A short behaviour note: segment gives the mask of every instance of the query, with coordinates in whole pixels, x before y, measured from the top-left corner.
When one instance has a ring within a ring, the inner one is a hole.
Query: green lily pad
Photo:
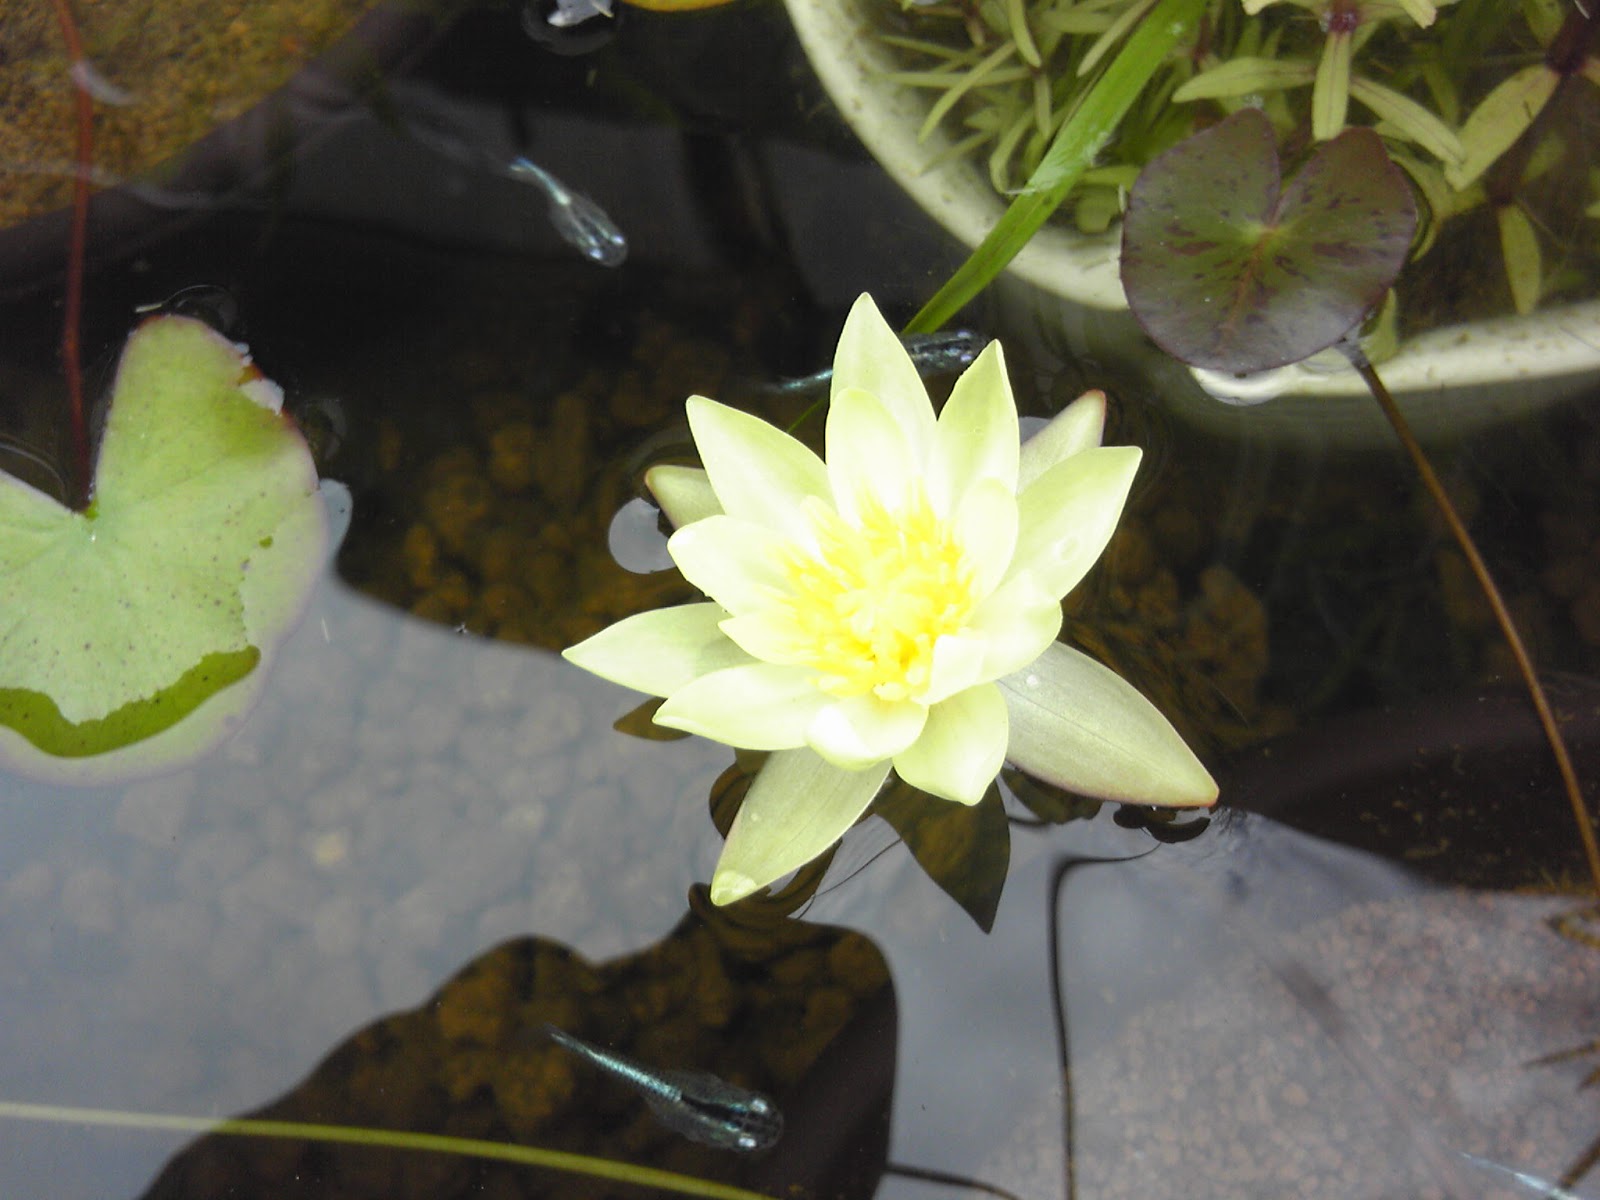
[[[1285,188],[1272,129],[1261,112],[1245,108],[1209,130],[1184,141],[1148,163],[1132,190],[1124,223],[1122,278],[1132,312],[1152,338],[1170,353],[1190,365],[1245,374],[1297,362],[1338,341],[1378,303],[1403,267],[1416,224],[1416,208],[1403,173],[1389,160],[1376,133],[1352,128],[1322,145]]]
[[[47,756],[75,757],[104,754],[159,735],[187,717],[199,723],[180,739],[187,753],[203,749],[225,732],[239,705],[205,703],[252,672],[293,624],[324,557],[328,525],[312,460],[304,441],[280,410],[281,396],[237,347],[198,321],[170,316],[148,320],[132,334],[121,359],[99,453],[92,503],[79,513],[7,475],[0,479],[0,722]],[[7,756],[27,760],[31,753],[7,736]]]

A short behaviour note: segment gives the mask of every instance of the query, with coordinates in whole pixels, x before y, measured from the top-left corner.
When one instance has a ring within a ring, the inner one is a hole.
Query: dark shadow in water
[[[1592,1063],[1600,956],[1572,919],[1584,909],[1582,863],[1540,732],[1518,691],[1455,696],[1331,721],[1249,752],[1221,782],[1234,806],[1195,844],[1165,847],[1106,872],[1096,863],[1064,861],[1053,874],[1051,936],[1063,1047],[1069,1196],[1283,1194],[1313,1197],[1596,1195],[1589,1173],[1597,1134],[1593,1106],[1581,1103]],[[1559,692],[1580,777],[1595,778],[1600,689],[1588,681],[1561,680]]]
[[[1564,801],[1548,746],[1523,689],[1507,685],[1395,705],[1326,721],[1295,736],[1246,752],[1229,773],[1224,792],[1229,807],[1261,813],[1307,833],[1401,861],[1413,872],[1442,882],[1481,886],[1549,885],[1562,871],[1581,878],[1584,863],[1569,807]],[[1600,681],[1561,675],[1545,682],[1581,778],[1591,780],[1591,808],[1600,759]]]
[[[887,965],[874,945],[857,932],[790,921],[751,928],[698,897],[691,911],[663,941],[627,957],[593,965],[559,943],[532,937],[506,942],[471,962],[420,1007],[386,1016],[347,1038],[298,1088],[249,1116],[265,1119],[383,1127],[520,1143],[637,1163],[789,1197],[869,1197],[884,1171],[895,1069],[896,1003]],[[311,1197],[591,1196],[638,1192],[592,1179],[446,1155],[212,1135],[174,1157],[144,1195],[150,1200]],[[634,1090],[553,1043],[542,1031],[546,1023],[652,1067],[701,1071],[770,1097],[784,1117],[784,1131],[772,1148],[747,1155],[697,1143],[668,1130]]]

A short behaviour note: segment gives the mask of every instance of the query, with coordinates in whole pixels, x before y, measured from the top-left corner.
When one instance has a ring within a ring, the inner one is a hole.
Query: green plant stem
[[[75,76],[73,82],[75,101],[76,145],[72,216],[69,237],[61,345],[61,356],[69,397],[73,463],[69,502],[79,512],[88,509],[91,487],[91,467],[83,389],[80,346],[82,298],[85,269],[92,149],[93,102],[84,82]],[[53,0],[67,54],[74,67],[86,62],[82,40],[68,0]]]
[[[0,1118],[169,1132],[299,1140],[413,1151],[445,1153],[549,1169],[714,1200],[775,1200],[766,1194],[672,1172],[579,1154],[488,1140],[363,1127],[245,1118],[219,1120],[178,1114],[144,1113],[81,1107],[0,1101]]]
[[[1077,104],[1027,184],[978,247],[905,327],[906,334],[936,331],[1002,271],[1055,210],[1092,163],[1134,101],[1172,51],[1189,32],[1210,0],[1161,0],[1142,21],[1106,69]]]
[[[1419,476],[1440,511],[1483,592],[1517,664],[1550,747],[1570,803],[1596,896],[1600,896],[1600,848],[1566,744],[1527,650],[1487,566],[1438,477],[1376,370],[1353,342],[1347,341],[1340,346],[1361,376],[1400,439]]]

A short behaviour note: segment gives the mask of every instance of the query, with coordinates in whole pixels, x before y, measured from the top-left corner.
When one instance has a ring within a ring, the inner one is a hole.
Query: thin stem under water
[[[1575,819],[1595,894],[1600,897],[1600,847],[1568,749],[1528,652],[1518,632],[1509,611],[1483,559],[1440,480],[1379,375],[1355,343],[1348,340],[1339,346],[1363,379],[1399,437],[1418,474],[1444,518],[1486,598],[1517,665],[1551,749]]]
[[[72,73],[75,98],[76,144],[73,201],[66,272],[61,349],[62,364],[69,395],[73,465],[69,502],[80,512],[88,507],[91,482],[89,440],[84,401],[81,356],[82,301],[86,254],[88,209],[92,170],[93,100],[79,72]],[[68,0],[53,0],[68,56],[74,66],[86,62],[82,40]]]

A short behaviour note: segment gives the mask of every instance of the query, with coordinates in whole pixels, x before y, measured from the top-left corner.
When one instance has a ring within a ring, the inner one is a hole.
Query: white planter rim
[[[970,247],[978,245],[1007,207],[972,159],[946,157],[935,171],[926,168],[948,152],[953,140],[941,125],[922,142],[916,137],[932,101],[930,91],[890,83],[884,75],[905,66],[873,34],[872,9],[894,0],[785,0],[791,19],[815,71],[844,118],[883,167],[937,222]],[[1567,395],[1579,389],[1584,379],[1600,373],[1600,298],[1540,311],[1528,316],[1506,316],[1435,329],[1406,340],[1396,355],[1381,365],[1383,378],[1394,393],[1427,393],[1480,385],[1540,381]],[[1120,232],[1088,237],[1058,224],[1041,229],[1011,264],[1010,272],[1074,304],[1107,311],[1127,308],[1118,270]],[[1281,372],[1272,384],[1273,393],[1332,398],[1367,394],[1358,377],[1350,370],[1326,371],[1298,364]]]

